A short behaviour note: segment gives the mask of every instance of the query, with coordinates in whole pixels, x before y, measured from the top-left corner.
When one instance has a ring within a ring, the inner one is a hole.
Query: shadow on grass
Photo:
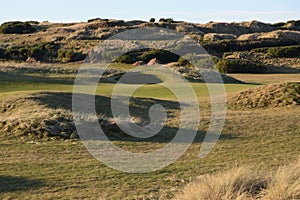
[[[74,80],[70,79],[50,78],[51,77],[41,76],[35,76],[23,74],[16,74],[12,73],[0,72],[0,82],[7,82],[18,83],[23,82],[34,83],[38,83],[57,84],[67,84],[72,85],[74,84]]]
[[[150,121],[149,110],[152,105],[160,104],[165,108],[168,120],[178,120],[181,114],[180,111],[180,106],[179,102],[167,100],[161,100],[150,98],[146,98],[132,97],[129,103],[122,100],[121,96],[118,100],[118,106],[129,106],[131,117],[135,118],[140,119],[145,122],[143,126],[147,125]],[[152,142],[167,143],[171,141],[176,135],[179,129],[165,125],[156,135],[148,138],[137,138],[130,135],[124,132],[115,124],[107,127],[101,126],[104,132],[108,138],[112,141],[121,141],[144,142]],[[72,110],[72,93],[60,92],[42,92],[37,95],[32,97],[32,99],[41,103],[49,108],[54,109],[61,109]],[[87,101],[89,98],[95,98],[96,105],[95,106],[97,114],[105,119],[106,118],[112,118],[111,102],[111,98],[109,97],[97,95],[94,97],[92,95],[84,94],[79,94],[80,101]],[[198,131],[196,136],[194,142],[202,142],[206,134],[206,131]],[[221,135],[220,138],[222,140],[226,140],[233,139],[236,137],[229,135]],[[186,130],[187,135],[192,130]],[[87,134],[87,138],[91,138],[91,136]],[[215,138],[212,134],[211,138]],[[185,142],[183,137],[183,140],[180,142]],[[95,138],[99,138],[96,135]],[[92,114],[90,113],[84,113],[87,114]]]
[[[269,65],[264,68],[266,68],[264,72],[261,74],[300,74],[300,70],[299,68],[295,68],[283,66],[280,67]]]
[[[34,180],[24,177],[3,176],[2,176],[0,174],[0,193],[17,191],[22,190],[28,190],[37,189],[44,186],[45,184],[42,182],[38,180]]]

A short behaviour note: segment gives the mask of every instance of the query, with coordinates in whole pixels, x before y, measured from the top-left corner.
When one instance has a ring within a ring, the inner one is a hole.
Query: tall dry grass
[[[245,167],[237,167],[225,172],[204,175],[199,177],[199,180],[186,186],[182,192],[175,196],[174,200],[248,200],[258,199],[265,200],[283,200],[300,199],[300,160],[297,163],[280,167],[274,172],[268,173],[260,173],[249,168]]]
[[[277,171],[272,174],[271,177],[268,187],[263,193],[263,199],[268,200],[285,200],[296,199],[300,199],[300,159],[297,163],[285,166],[280,167]]]
[[[200,176],[198,181],[189,185],[187,185],[183,192],[174,199],[183,200],[214,200],[237,199],[253,199],[253,194],[257,194],[261,190],[266,187],[267,181],[263,179],[258,175],[248,168],[242,167],[236,167],[224,173],[210,174]]]

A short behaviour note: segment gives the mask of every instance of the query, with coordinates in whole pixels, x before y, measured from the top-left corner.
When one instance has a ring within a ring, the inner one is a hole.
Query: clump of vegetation
[[[7,48],[4,53],[4,58],[10,60],[21,60],[25,61],[29,58],[34,58],[35,60],[42,61],[50,62],[55,60],[57,56],[57,52],[59,48],[59,45],[53,42],[45,42],[47,43],[43,43],[31,45],[18,46],[12,47]]]
[[[108,19],[95,18],[91,19],[90,19],[87,21],[88,23],[96,21],[109,21],[109,19]]]
[[[113,61],[117,63],[131,64],[135,62],[136,62],[137,58],[133,55],[127,54],[123,54],[125,55],[120,56]]]
[[[187,200],[195,199],[200,200],[211,199],[209,200],[230,199],[262,199],[266,200],[281,199],[298,199],[300,196],[300,162],[297,163],[281,167],[274,173],[260,173],[245,167],[236,167],[226,172],[222,172],[212,175],[201,175],[197,181],[186,186],[182,193],[177,195],[174,199]]]
[[[68,62],[72,61],[72,57],[73,58],[75,54],[73,50],[66,50],[62,49],[64,50],[59,50],[58,53],[58,60],[60,60],[62,62]]]
[[[291,24],[295,26],[300,26],[300,20],[291,20],[286,22],[288,23],[286,24]]]
[[[0,58],[3,59],[5,58],[5,49],[1,48],[0,49]]]
[[[36,31],[34,27],[28,22],[24,22],[17,21],[13,22],[7,22],[3,23],[0,27],[0,33],[7,34],[25,34],[32,33]]]
[[[51,137],[68,139],[77,137],[75,126],[73,122],[72,116],[69,110],[60,108],[56,109],[46,107],[38,103],[37,99],[41,99],[47,94],[39,94],[26,97],[13,98],[6,101],[0,105],[0,111],[1,115],[0,122],[0,131],[6,134],[16,136],[25,136],[35,138],[41,138],[48,139]],[[63,94],[59,97],[57,99],[61,100],[65,98]],[[6,117],[10,115],[10,118]]]
[[[151,59],[155,58],[159,59],[162,63],[167,63],[174,62],[178,61],[179,57],[179,56],[175,54],[165,50],[161,50],[153,49],[154,50],[147,51],[143,53],[137,57],[139,61],[140,60],[145,62],[149,62]]]
[[[227,199],[248,199],[256,194],[266,188],[267,180],[254,173],[250,170],[244,167],[235,168],[224,173],[220,173],[216,175],[206,175],[200,176],[198,181],[194,183],[187,186],[184,190],[182,194],[178,195],[175,199],[185,200],[192,199],[204,200],[208,199],[212,200]]]
[[[159,21],[161,23],[174,23],[176,22],[172,19],[174,18],[160,18]]]
[[[287,24],[283,22],[279,22],[277,23],[271,24],[272,27],[282,27]]]
[[[295,45],[295,42],[286,40],[265,39],[263,40],[249,40],[251,41],[228,40],[212,41],[204,42],[202,45],[205,50],[209,53],[215,55],[226,52],[243,51],[249,51],[253,49],[260,48],[270,47],[287,46]]]
[[[60,49],[60,45],[54,42],[47,42],[38,44],[31,45],[17,46],[13,46],[1,51],[0,49],[0,58],[11,60],[25,61],[29,58],[32,58],[37,61],[50,62],[72,62],[82,60],[87,56],[83,54],[75,52],[72,50]]]
[[[131,64],[137,61],[142,61],[146,63],[150,61],[151,59],[155,58],[159,59],[160,62],[164,63],[177,62],[179,58],[179,56],[171,52],[165,50],[155,49],[148,49],[144,50],[138,51],[133,51],[120,56],[113,61],[119,63]]]
[[[190,64],[185,58],[181,57],[178,59],[178,65],[181,66],[189,66]]]
[[[216,64],[216,68],[219,72],[224,73],[263,73],[266,69],[266,67],[265,66],[254,63],[248,60],[236,59],[220,59]]]
[[[155,18],[150,18],[149,22],[151,23],[155,23]]]
[[[289,83],[284,83],[267,85],[243,91],[240,92],[231,97],[230,103],[233,107],[254,108],[282,107],[296,105],[300,105],[300,82],[291,82]]]
[[[267,55],[275,58],[288,57],[294,57],[299,55],[300,51],[300,46],[289,46],[285,47],[280,47],[266,48],[262,48],[252,49],[251,52],[258,53],[263,53],[267,54]]]

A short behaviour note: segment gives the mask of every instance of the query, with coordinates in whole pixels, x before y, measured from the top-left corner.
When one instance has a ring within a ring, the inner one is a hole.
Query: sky
[[[61,22],[84,22],[90,19],[99,17],[100,18],[131,20],[143,20],[147,21],[152,17],[157,19],[164,18],[172,18],[179,21],[185,21],[199,23],[206,23],[211,21],[220,22],[237,22],[255,20],[266,22],[284,22],[290,20],[300,20],[300,1],[298,0],[216,0],[143,0],[129,0],[125,1],[109,0],[87,0],[83,1],[59,0],[40,1],[34,0],[2,0],[0,10],[0,23],[8,21],[26,21],[33,20],[38,21]]]

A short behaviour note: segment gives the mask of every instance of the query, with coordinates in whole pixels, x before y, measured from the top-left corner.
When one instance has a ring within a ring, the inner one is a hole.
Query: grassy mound
[[[194,200],[192,199],[202,200],[211,199],[209,200],[230,199],[256,199],[271,200],[294,199],[300,199],[300,162],[294,164],[278,168],[274,173],[259,173],[248,168],[242,167],[232,169],[226,172],[211,175],[207,174],[199,177],[199,180],[186,186],[182,193],[177,195],[174,199],[187,200]]]
[[[46,139],[65,138],[63,139],[73,138],[77,137],[74,123],[72,121],[72,116],[70,111],[66,109],[57,107],[58,108],[51,108],[40,102],[36,99],[46,94],[33,94],[25,97],[20,97],[3,100],[0,104],[0,132],[4,135],[9,135],[21,137],[25,136],[32,138],[48,138]]]
[[[281,107],[289,106],[294,105],[300,105],[300,82],[288,82],[286,83],[282,83],[267,85],[262,86],[240,92],[232,96],[229,101],[231,105],[236,107],[255,108]]]
[[[45,140],[56,139],[73,139],[79,137],[73,120],[72,105],[72,93],[68,92],[37,92],[25,96],[21,96],[0,100],[0,137],[3,136],[31,138],[37,138]],[[106,96],[96,95],[91,98],[95,98],[95,103],[96,115],[91,113],[80,113],[83,120],[94,122],[98,121],[106,136],[113,140],[120,139],[124,140],[135,139],[120,129],[118,124],[129,123],[145,124],[149,123],[148,111],[151,106],[157,104],[165,105],[169,119],[165,131],[173,132],[172,126],[177,123],[173,120],[177,117],[174,115],[179,108],[179,104],[177,102],[147,98],[132,97],[129,104],[131,115],[131,119],[125,119],[113,118],[111,111],[111,98]],[[122,106],[128,106],[128,103],[123,98],[119,98],[117,105]],[[89,94],[78,94],[77,98],[82,98],[83,101],[91,97]],[[163,136],[158,134],[157,139]],[[168,135],[168,137],[172,137],[172,135]]]

